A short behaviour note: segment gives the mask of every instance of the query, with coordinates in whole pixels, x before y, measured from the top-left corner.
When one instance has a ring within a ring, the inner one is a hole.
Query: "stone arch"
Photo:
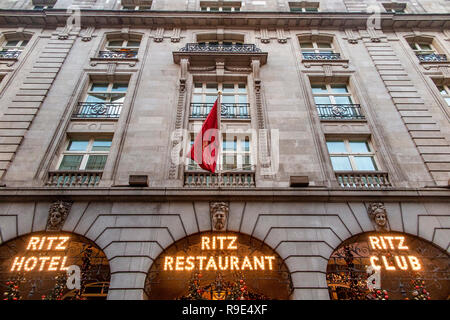
[[[145,297],[149,299],[213,299],[220,297],[224,299],[242,299],[245,294],[245,299],[288,299],[293,289],[288,268],[278,253],[262,241],[243,233],[202,231],[180,239],[164,249],[153,262],[149,269],[144,290]],[[192,284],[193,279],[198,282],[205,281],[203,286],[199,286],[201,293],[195,298],[188,287]],[[235,295],[242,293],[241,298]],[[237,290],[239,286],[241,291]]]
[[[110,281],[110,272],[109,261],[100,247],[87,237],[72,232],[58,231],[39,231],[21,235],[2,243],[0,247],[0,281],[3,285],[0,290],[3,295],[12,299],[38,300],[43,299],[59,300],[88,299],[106,299]],[[80,271],[79,276],[81,288],[67,288],[67,268],[71,268],[76,265]],[[9,296],[12,292],[14,287],[18,292]]]

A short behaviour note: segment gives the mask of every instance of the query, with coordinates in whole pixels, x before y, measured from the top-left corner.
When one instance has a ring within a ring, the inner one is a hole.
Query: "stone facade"
[[[450,189],[450,108],[435,85],[450,85],[450,61],[421,62],[410,47],[411,42],[430,42],[439,54],[450,54],[450,11],[445,1],[406,1],[406,14],[387,13],[379,1],[320,1],[319,13],[290,13],[288,1],[241,1],[241,12],[200,12],[200,1],[153,0],[151,11],[123,11],[119,1],[82,1],[58,0],[52,10],[32,10],[32,1],[19,0],[0,3],[0,42],[15,39],[29,40],[17,58],[0,58],[0,243],[31,232],[46,231],[50,205],[57,200],[73,202],[61,230],[83,235],[103,249],[110,263],[111,281],[108,299],[143,299],[146,274],[162,249],[191,234],[212,230],[210,202],[226,202],[229,206],[226,230],[248,234],[266,243],[283,258],[291,274],[294,289],[291,299],[329,299],[325,274],[329,255],[345,240],[359,233],[377,230],[366,209],[374,202],[384,202],[390,230],[418,236],[450,253]],[[222,128],[241,126],[253,130],[278,130],[279,142],[266,150],[260,147],[252,186],[186,186],[184,166],[171,164],[171,154],[177,146],[171,133],[176,129],[193,128],[188,116],[194,83],[199,81],[238,81],[247,83],[251,120],[243,124],[222,122]],[[69,138],[92,137],[112,137],[112,145],[103,170],[93,186],[83,185],[62,187],[49,182],[49,175],[56,171]],[[388,175],[389,185],[346,187],[333,170],[326,144],[326,139],[369,139],[380,171]],[[72,116],[93,78],[105,82],[128,80],[127,92],[119,117],[115,119],[79,119]],[[363,110],[364,120],[320,120],[310,85],[314,83],[346,82]],[[208,53],[206,58],[180,51],[186,44],[198,42],[203,34],[217,40],[240,39],[259,48],[261,53],[225,54]],[[299,39],[330,39],[341,59],[311,61],[303,59]],[[139,52],[132,58],[100,58],[99,53],[111,37],[122,39],[140,38]],[[148,175],[148,186],[129,186],[129,175]],[[294,176],[307,176],[308,186],[291,187],[289,179]],[[264,152],[273,168],[279,153],[277,170],[272,174],[265,173]],[[89,9],[78,14],[71,4]]]

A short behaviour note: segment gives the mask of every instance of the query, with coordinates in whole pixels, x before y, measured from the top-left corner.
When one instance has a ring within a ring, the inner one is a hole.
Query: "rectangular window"
[[[343,105],[354,104],[354,101],[350,92],[346,84],[314,84],[314,82],[311,86],[313,95],[316,105],[330,104],[335,105]]]
[[[112,83],[102,82],[93,82],[89,86],[85,101],[86,102],[96,102],[123,103],[128,87],[128,82],[116,82]]]
[[[450,87],[447,85],[441,85],[443,86],[438,86],[438,89],[440,93],[446,102],[449,107],[450,107]]]
[[[110,150],[112,141],[111,138],[92,138],[88,139],[70,139],[66,148],[62,155],[58,168],[58,170],[65,171],[69,171],[92,170],[99,171],[103,170]]]
[[[377,171],[378,169],[374,157],[374,153],[368,141],[360,140],[338,140],[330,139],[326,142],[332,166],[335,171]]]

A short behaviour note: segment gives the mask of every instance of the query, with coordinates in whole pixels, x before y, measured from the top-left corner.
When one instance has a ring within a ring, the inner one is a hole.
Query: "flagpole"
[[[221,166],[223,166],[222,159],[221,151],[222,149],[220,141],[222,139],[221,128],[221,105],[222,91],[219,90],[218,93],[217,115],[218,123],[218,137],[219,141],[218,160],[218,185],[220,188],[220,185],[222,177],[221,171]]]

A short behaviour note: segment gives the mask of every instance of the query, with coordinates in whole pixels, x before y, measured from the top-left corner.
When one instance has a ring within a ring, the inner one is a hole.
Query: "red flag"
[[[196,162],[203,169],[215,173],[217,159],[219,151],[219,143],[218,120],[217,110],[218,106],[218,99],[217,99],[202,126],[201,131],[197,135],[188,157]]]

